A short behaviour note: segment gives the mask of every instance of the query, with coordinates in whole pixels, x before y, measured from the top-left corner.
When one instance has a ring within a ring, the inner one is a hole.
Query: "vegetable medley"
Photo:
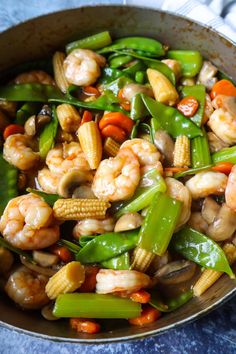
[[[121,38],[113,41],[107,31],[65,45],[65,52],[56,52],[50,61],[29,63],[12,70],[12,76],[0,89],[0,127],[2,134],[2,152],[0,156],[0,247],[0,271],[3,285],[2,290],[18,305],[24,309],[41,311],[42,316],[49,321],[69,317],[71,327],[79,332],[96,333],[101,330],[100,319],[125,318],[132,325],[141,326],[155,321],[166,312],[174,311],[195,296],[200,296],[224,273],[234,279],[231,265],[236,259],[236,104],[236,88],[233,82],[219,71],[210,61],[204,60],[199,52],[194,50],[173,50],[151,38],[139,37]]]

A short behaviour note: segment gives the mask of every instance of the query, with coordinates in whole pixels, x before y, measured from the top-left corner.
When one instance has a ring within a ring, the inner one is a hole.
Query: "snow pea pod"
[[[177,309],[182,306],[190,300],[193,296],[193,292],[194,291],[190,290],[180,294],[180,295],[174,298],[170,299],[169,299],[164,302],[156,291],[152,291],[150,292],[151,296],[149,303],[151,305],[157,309],[162,312],[171,312]]]
[[[116,79],[116,80],[111,82],[107,84],[103,87],[105,91],[109,90],[109,91],[113,92],[113,94],[117,96],[119,92],[119,90],[125,86],[126,85],[133,82],[133,80],[126,76],[122,76]]]
[[[128,63],[132,60],[132,56],[128,55],[119,55],[113,58],[109,61],[109,66],[112,68],[118,68]]]
[[[130,257],[128,252],[126,252],[118,256],[105,261],[101,262],[102,267],[110,269],[119,270],[129,270],[130,266]]]
[[[112,40],[108,31],[104,31],[88,37],[74,41],[66,45],[66,53],[68,54],[72,51],[78,48],[84,48],[92,50],[97,50],[111,44]]]
[[[197,84],[199,85],[187,86],[183,87],[182,92],[182,96],[184,97],[188,96],[192,96],[196,98],[199,104],[199,107],[196,113],[190,118],[197,126],[201,127],[204,114],[205,101],[206,95],[206,90],[204,85]]]
[[[62,196],[60,196],[56,194],[51,194],[43,192],[42,191],[30,188],[28,188],[25,190],[29,193],[33,193],[36,194],[40,196],[44,199],[46,203],[52,207],[57,200],[62,198],[60,197]]]
[[[3,86],[0,87],[0,99],[5,99],[11,101],[15,101],[36,102],[46,102],[50,99],[59,99],[65,97],[56,87],[52,85],[48,85],[37,83],[28,83],[26,84],[18,84]]]
[[[196,51],[182,50],[171,50],[167,52],[167,57],[171,59],[175,59],[181,63],[182,75],[182,76],[189,77],[193,77],[197,75],[199,73],[202,66],[202,62],[203,60],[201,55],[200,52]]]
[[[140,94],[146,107],[150,113],[152,117],[158,120],[163,130],[167,131],[173,138],[175,138],[180,135],[185,135],[191,139],[197,136],[202,136],[202,132],[200,128],[195,125],[192,121],[186,118],[176,109],[172,107],[168,106],[156,101],[153,99],[143,94]]]
[[[102,69],[102,73],[99,79],[99,83],[102,84],[107,84],[112,81],[113,81],[119,77],[124,75],[123,71],[114,68],[108,67],[106,67]]]
[[[76,255],[76,259],[82,263],[91,263],[102,262],[120,255],[121,254],[132,249],[137,245],[138,237],[138,230],[131,230],[133,231],[116,233],[117,232],[106,233],[95,237],[82,248],[80,252]]]
[[[123,72],[126,76],[127,75],[131,77],[135,77],[136,73],[139,71],[147,70],[145,69],[147,68],[146,66],[142,60],[135,60],[133,64],[124,69],[123,68]]]
[[[146,107],[143,102],[142,98],[140,94],[136,94],[131,100],[131,119],[136,120],[134,121],[140,120],[147,116],[148,115],[148,111]]]
[[[40,103],[30,102],[26,102],[26,103],[22,105],[20,109],[16,112],[16,123],[22,125],[23,125],[30,116],[34,115],[39,111],[40,107]]]
[[[199,264],[205,268],[209,268],[218,271],[227,273],[231,278],[236,278],[229,264],[225,254],[219,245],[215,242],[203,234],[189,227],[185,227],[174,235],[171,242],[171,248],[186,258],[198,264]]]
[[[58,128],[58,120],[56,112],[56,107],[54,106],[52,110],[52,119],[44,128],[40,135],[39,140],[39,152],[42,159],[46,158],[47,154],[52,147],[54,146]]]
[[[14,253],[24,257],[30,262],[33,264],[37,264],[36,263],[33,259],[30,253],[23,251],[20,249],[13,246],[3,238],[0,235],[0,246],[5,248]]]
[[[133,50],[140,51],[147,53],[151,56],[158,57],[163,56],[165,53],[165,49],[161,43],[153,39],[144,37],[128,37],[124,38],[121,38],[114,41],[112,45],[105,47],[98,51],[99,54],[104,54],[116,51],[117,50],[129,49]]]
[[[17,184],[18,175],[18,171],[15,167],[11,165],[4,159],[2,154],[0,154],[0,207],[0,215],[2,214],[6,206],[9,201],[10,200],[18,195]]]

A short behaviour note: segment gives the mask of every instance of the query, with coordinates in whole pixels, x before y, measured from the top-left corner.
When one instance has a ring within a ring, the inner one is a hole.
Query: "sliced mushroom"
[[[59,257],[56,255],[50,253],[39,251],[33,251],[33,258],[34,260],[39,266],[44,267],[51,267],[59,262]]]
[[[148,273],[152,274],[156,272],[158,270],[170,262],[171,262],[171,256],[167,249],[167,251],[161,256],[155,255],[155,257],[151,263],[148,269]]]
[[[215,219],[220,209],[220,205],[212,198],[210,197],[206,197],[204,200],[202,207],[201,213],[204,220],[209,224],[211,224]]]
[[[208,224],[203,217],[201,213],[202,212],[192,212],[189,220],[188,221],[188,225],[192,228],[202,233],[206,233],[206,232],[208,228]]]
[[[72,198],[87,199],[96,199],[96,197],[93,192],[91,186],[87,185],[83,185],[78,187],[73,191]]]
[[[211,115],[214,111],[214,110],[211,99],[209,95],[210,94],[206,94],[205,98],[205,102],[203,118],[202,124],[204,125],[209,119]]]
[[[28,121],[26,121],[24,126],[25,132],[28,136],[35,136],[37,131],[36,125],[37,126],[36,120],[37,122],[36,115],[35,115],[31,116],[31,117],[26,120]]]
[[[178,260],[180,261],[176,261],[169,263],[161,268],[155,273],[155,277],[158,278],[159,282],[163,284],[167,284],[169,285],[181,283],[186,281],[192,278],[195,272],[196,268],[196,264],[192,262],[184,260]]]
[[[207,90],[211,90],[213,86],[218,80],[215,76],[216,76],[218,69],[209,61],[204,61],[202,67],[198,76],[198,82],[204,85],[207,89]]]
[[[155,133],[154,140],[154,144],[163,155],[168,165],[172,165],[174,163],[173,162],[174,142],[168,133],[163,130],[159,130]]]
[[[236,230],[236,213],[232,210],[225,204],[223,204],[218,213],[212,224],[209,226],[207,234],[214,240],[217,241],[223,241],[231,237]]]
[[[57,271],[49,267],[42,267],[32,263],[25,258],[26,257],[20,256],[21,263],[26,267],[31,270],[37,273],[45,275],[50,277],[54,275]]]
[[[138,213],[129,213],[125,214],[119,218],[115,225],[114,231],[117,232],[132,230],[137,228],[141,226],[143,221],[143,217]]]
[[[41,314],[46,320],[51,321],[59,320],[60,319],[59,317],[55,317],[53,314],[53,310],[54,304],[53,302],[50,303],[44,306],[41,310]]]
[[[39,113],[38,112],[37,119],[37,123],[39,128],[40,128],[46,124],[50,122],[51,118],[51,114],[52,114],[50,106],[46,105],[44,105]]]
[[[56,138],[56,142],[60,143],[64,143],[65,142],[69,143],[73,141],[77,140],[76,136],[70,133],[68,133],[64,131],[59,127]]]
[[[82,184],[91,183],[93,179],[93,176],[91,172],[85,171],[76,170],[72,170],[72,171],[67,172],[60,180],[58,187],[58,193],[65,198],[67,198],[71,197],[75,189],[81,185]]]
[[[229,146],[229,144],[220,139],[217,135],[212,132],[208,132],[207,135],[210,149],[211,153],[217,152],[218,151],[224,148]]]
[[[148,96],[153,97],[153,92],[151,88],[147,86],[134,83],[130,83],[130,84],[125,85],[122,92],[122,95],[126,100],[131,101],[131,100],[135,95],[139,93],[143,93],[147,95]]]

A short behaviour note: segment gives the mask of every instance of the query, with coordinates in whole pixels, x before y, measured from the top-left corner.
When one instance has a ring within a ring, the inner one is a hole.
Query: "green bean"
[[[112,40],[108,31],[104,31],[88,37],[72,42],[66,45],[66,53],[68,54],[72,51],[78,48],[84,48],[92,50],[97,50],[111,44]]]
[[[112,68],[118,68],[128,63],[132,60],[132,56],[126,55],[119,55],[113,58],[109,61],[109,66]]]
[[[179,308],[189,301],[193,296],[193,291],[191,290],[182,293],[178,296],[170,299],[164,302],[163,301],[157,292],[153,290],[149,293],[151,293],[151,298],[149,302],[151,305],[157,309],[162,312],[171,312]]]
[[[15,167],[11,165],[4,159],[2,154],[0,154],[0,207],[0,215],[2,214],[7,204],[10,200],[18,195],[17,184],[18,175],[18,171]]]
[[[56,111],[56,107],[54,106],[52,110],[52,119],[44,128],[40,135],[39,140],[39,152],[42,159],[46,158],[47,154],[52,147],[54,146],[58,128],[58,120]]]

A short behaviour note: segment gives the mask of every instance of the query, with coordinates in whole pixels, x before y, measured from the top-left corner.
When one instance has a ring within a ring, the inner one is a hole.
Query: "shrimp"
[[[137,139],[128,140],[123,143],[119,149],[123,149],[127,148],[131,149],[135,156],[137,157],[140,164],[141,170],[141,174],[145,173],[146,172],[151,169],[155,168],[159,170],[161,172],[163,171],[161,162],[160,161],[161,157],[161,153],[158,150],[155,145],[147,141],[147,140],[136,138]]]
[[[53,79],[50,75],[45,72],[41,70],[33,70],[31,71],[22,73],[17,76],[14,80],[15,83],[18,84],[34,83],[38,83],[45,84],[54,85],[55,83]]]
[[[192,198],[190,193],[187,187],[185,186],[179,181],[173,178],[169,177],[165,179],[165,180],[167,188],[167,194],[168,194],[175,199],[176,199],[182,202],[182,207],[180,216],[178,222],[176,226],[177,230],[179,228],[187,222],[190,217],[191,213],[191,208]]]
[[[225,174],[218,172],[209,171],[207,172],[201,172],[197,174],[186,182],[186,186],[189,190],[191,194],[193,199],[197,199],[207,197],[208,195],[215,194],[220,194],[224,193],[227,183],[227,177]]]
[[[39,171],[38,172],[37,180],[40,186],[46,193],[57,194],[58,192],[58,186],[62,175],[51,172],[48,168],[46,168],[46,167]]]
[[[63,66],[66,78],[70,84],[74,84],[80,86],[87,86],[95,83],[101,73],[100,67],[104,67],[106,63],[106,59],[102,56],[96,53],[91,50],[85,49],[75,49],[68,55],[64,61]]]
[[[51,246],[54,243],[59,239],[59,226],[53,224],[53,211],[51,208],[39,195],[31,194],[24,195],[11,199],[5,209],[0,221],[0,231],[5,239],[12,245],[23,250],[32,250],[39,249]]]
[[[149,276],[143,273],[133,270],[117,270],[105,269],[101,269],[97,274],[96,278],[97,282],[96,287],[96,292],[102,294],[112,293],[119,292],[134,292],[140,290],[141,288],[145,288],[149,286],[151,282],[151,280]]]
[[[3,153],[4,159],[13,165],[22,170],[28,170],[34,167],[39,163],[40,157],[38,153],[33,151],[31,147],[32,143],[30,137],[20,134],[15,134],[9,136],[5,141],[3,149]]]
[[[15,272],[11,274],[5,286],[5,290],[8,295],[14,302],[20,306],[25,309],[40,309],[49,302],[49,298],[47,296],[45,291],[45,287],[48,281],[48,277],[44,275],[36,273],[21,265]]]
[[[109,217],[103,220],[92,219],[90,218],[78,221],[73,230],[73,236],[77,239],[82,235],[88,235],[101,234],[106,232],[110,232],[114,230],[114,227],[115,223],[113,218]]]
[[[221,108],[217,109],[216,109],[210,117],[208,123],[208,125],[215,134],[224,142],[228,144],[232,145],[236,143],[236,117],[229,112],[224,110]]]
[[[46,159],[46,163],[50,171],[57,174],[63,174],[71,170],[75,169],[79,169],[85,171],[91,170],[84,154],[81,148],[80,144],[77,142],[72,142],[68,143],[59,144],[49,151]]]
[[[202,212],[192,212],[190,217],[188,221],[188,225],[192,228],[204,234],[207,233],[208,225],[208,224],[203,217],[201,213]]]
[[[131,150],[122,148],[118,153],[116,157],[103,160],[100,164],[95,174],[92,186],[92,190],[96,197],[103,200],[110,201],[114,201],[125,200],[130,199],[133,195],[139,183],[140,179],[140,166],[137,158]]]
[[[229,174],[225,192],[225,196],[226,204],[229,208],[235,211],[236,211],[236,165],[234,165],[231,170],[230,174]]]

